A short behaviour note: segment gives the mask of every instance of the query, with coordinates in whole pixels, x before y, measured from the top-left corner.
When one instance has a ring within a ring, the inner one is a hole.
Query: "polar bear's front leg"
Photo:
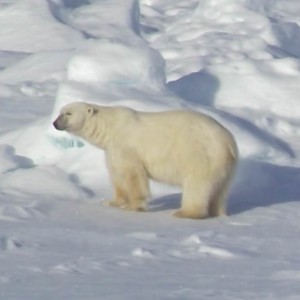
[[[126,174],[123,179],[126,187],[127,193],[128,205],[124,207],[124,209],[136,211],[145,211],[147,206],[147,199],[150,193],[148,184],[149,185],[147,176],[144,170],[137,168],[139,167],[127,170]]]
[[[115,186],[115,196],[113,200],[108,200],[104,201],[104,204],[109,206],[116,207],[126,210],[139,211],[141,212],[146,210],[146,201],[149,194],[148,189],[148,182],[147,178],[145,179],[140,178],[136,175],[129,174],[123,178],[122,183],[124,186],[124,188],[120,188],[116,183]]]
[[[110,200],[105,200],[103,203],[108,206],[123,208],[126,208],[128,205],[128,201],[126,195],[126,194],[122,188],[116,184],[114,184],[114,199]]]
[[[139,211],[146,211],[146,201],[150,193],[149,190],[149,180],[143,165],[139,162],[137,158],[129,152],[122,153],[118,152],[113,155],[107,155],[107,162],[112,182],[114,186],[115,194],[115,198],[108,205],[120,207],[126,210]]]

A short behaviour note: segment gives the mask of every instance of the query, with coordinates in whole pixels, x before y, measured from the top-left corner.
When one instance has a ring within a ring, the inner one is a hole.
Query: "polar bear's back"
[[[176,147],[180,144],[185,145],[192,151],[196,149],[196,151],[207,149],[210,151],[221,146],[233,146],[232,155],[234,155],[237,151],[234,138],[230,132],[218,122],[212,118],[204,114],[196,112],[184,110],[180,110],[176,111],[170,111],[155,113],[139,113],[139,124],[138,129],[141,133],[140,139],[143,139],[147,144],[146,139],[151,143],[151,139],[148,138],[152,136],[155,141],[158,137],[164,141],[162,145],[166,145],[171,142],[175,143]],[[223,148],[221,152],[225,152]]]
[[[170,111],[166,112],[152,113],[137,112],[137,116],[134,122],[134,130],[130,130],[131,135],[124,143],[134,147],[149,173],[154,179],[165,180],[168,178],[169,183],[176,184],[181,183],[182,179],[188,174],[195,172],[207,172],[212,174],[218,170],[222,164],[225,169],[227,164],[231,164],[237,157],[237,151],[234,139],[230,132],[212,118],[203,114],[190,111]],[[201,171],[204,165],[206,170]],[[164,173],[169,171],[169,175]]]

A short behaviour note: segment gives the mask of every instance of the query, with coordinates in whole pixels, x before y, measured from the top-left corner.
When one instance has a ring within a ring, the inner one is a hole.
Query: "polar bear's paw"
[[[124,205],[125,207],[125,204],[124,203],[120,203],[114,200],[106,200],[102,201],[102,204],[106,206],[116,207],[123,208]]]
[[[181,218],[199,219],[204,219],[208,217],[208,215],[206,214],[199,214],[201,213],[191,211],[187,212],[183,210],[177,210],[173,215],[174,217]]]
[[[187,218],[186,214],[181,210],[177,210],[177,211],[173,213],[173,216],[179,218]]]
[[[122,209],[130,211],[141,212],[145,212],[146,210],[146,208],[142,206],[134,206],[129,204],[124,206],[123,205]]]
[[[146,208],[142,206],[137,206],[131,205],[127,203],[123,202],[119,202],[115,200],[105,200],[101,202],[103,203],[102,204],[106,206],[116,207],[124,210],[140,212],[145,212],[146,210]]]

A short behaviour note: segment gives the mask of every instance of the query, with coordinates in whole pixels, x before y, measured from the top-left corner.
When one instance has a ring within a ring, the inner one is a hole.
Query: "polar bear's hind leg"
[[[227,198],[230,185],[232,180],[232,176],[227,176],[218,186],[212,199],[210,203],[209,211],[210,217],[226,216],[227,214],[227,207],[226,209],[227,203]]]
[[[209,205],[211,197],[213,190],[213,184],[209,180],[202,182],[204,181],[197,178],[188,178],[183,186],[183,193],[182,198],[181,207],[174,215],[175,217],[186,218],[199,219],[203,219],[209,217]]]

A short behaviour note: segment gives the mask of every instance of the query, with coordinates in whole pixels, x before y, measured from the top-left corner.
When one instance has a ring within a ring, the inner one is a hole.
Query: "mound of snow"
[[[70,60],[67,71],[67,76],[68,80],[86,83],[116,84],[132,87],[141,85],[146,89],[163,89],[165,85],[164,66],[164,62],[159,54],[150,48],[142,45],[136,46],[126,45],[107,40],[105,41],[89,41],[85,43],[85,47],[81,51],[81,53],[73,56]]]
[[[58,22],[52,14],[49,5],[47,1],[31,0],[14,0],[10,1],[6,1],[1,5],[0,20],[0,39],[1,49],[4,50],[27,52],[48,51],[61,50],[73,48],[80,44],[83,39],[83,35],[79,32]]]

